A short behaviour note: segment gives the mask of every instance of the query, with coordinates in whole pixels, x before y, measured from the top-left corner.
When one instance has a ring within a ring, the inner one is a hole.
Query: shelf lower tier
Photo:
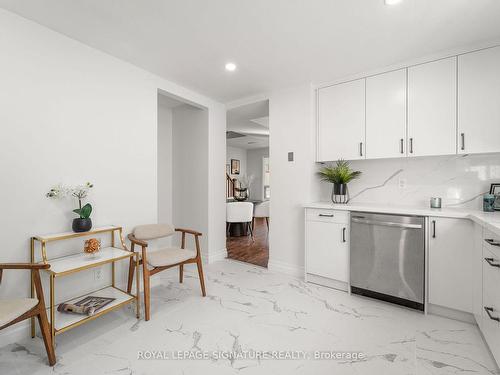
[[[57,311],[57,304],[55,307],[55,333],[56,335],[64,332],[70,329],[80,325],[121,307],[135,300],[135,296],[129,294],[115,287],[110,286],[96,291],[94,291],[65,302],[68,303],[74,303],[88,296],[94,296],[114,298],[116,299],[99,310],[92,316],[61,312]],[[50,308],[48,314],[50,318]]]

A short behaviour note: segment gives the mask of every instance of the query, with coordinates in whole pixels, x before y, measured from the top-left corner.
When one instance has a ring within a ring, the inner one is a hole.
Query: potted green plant
[[[92,211],[92,205],[88,203],[82,206],[82,202],[88,195],[89,190],[94,187],[92,183],[88,182],[84,185],[80,185],[73,187],[66,187],[59,185],[52,187],[46,195],[48,198],[63,198],[69,195],[78,199],[79,208],[73,210],[79,217],[74,219],[72,225],[73,232],[84,232],[89,231],[92,227],[92,222],[90,218]]]
[[[334,165],[333,163],[322,167],[318,173],[318,175],[322,181],[325,181],[333,184],[331,198],[333,203],[347,203],[349,200],[347,184],[360,176],[362,172],[352,170],[348,162],[340,158]]]

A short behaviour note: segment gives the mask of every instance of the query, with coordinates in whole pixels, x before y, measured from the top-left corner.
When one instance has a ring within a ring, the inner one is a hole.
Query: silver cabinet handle
[[[486,307],[485,305],[484,310],[485,310],[487,314],[490,319],[495,321],[500,322],[500,318],[492,316],[491,313],[495,310],[491,307]]]
[[[400,140],[400,153],[403,154],[404,152],[404,140],[402,137]]]
[[[485,243],[486,242],[489,244],[493,246],[500,247],[500,241],[496,241],[493,239],[485,239]]]
[[[346,241],[346,230],[345,226],[342,230],[342,242],[345,243]]]
[[[485,260],[490,266],[495,267],[496,267],[500,268],[500,264],[495,262],[494,258],[484,258]]]
[[[433,231],[432,238],[436,238],[436,221],[434,220],[432,220]]]
[[[335,216],[332,214],[320,214],[317,216],[322,217],[330,217],[330,218]]]
[[[385,226],[402,228],[413,229],[420,229],[423,227],[419,224],[409,224],[393,222],[389,222],[373,220],[360,219],[356,218],[351,218],[351,222],[357,223],[371,225]]]
[[[465,133],[461,133],[461,150],[465,150]]]
[[[363,154],[363,142],[360,142],[359,145],[359,154],[362,158]]]
[[[413,138],[410,138],[410,148],[409,152],[412,153],[413,153]]]

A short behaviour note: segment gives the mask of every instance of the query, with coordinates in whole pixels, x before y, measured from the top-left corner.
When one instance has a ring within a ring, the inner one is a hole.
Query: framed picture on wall
[[[240,160],[236,159],[231,159],[231,174],[235,175],[239,175],[240,173]]]
[[[500,211],[500,183],[493,183],[495,184],[491,184],[490,190],[490,194],[496,195],[495,196],[494,209],[498,211]]]

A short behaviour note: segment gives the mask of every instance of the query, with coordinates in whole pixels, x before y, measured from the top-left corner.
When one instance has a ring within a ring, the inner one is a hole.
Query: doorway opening
[[[207,166],[208,144],[208,109],[187,101],[159,90],[158,94],[157,141],[157,166],[158,222],[172,224],[176,227],[190,228],[206,234],[208,230],[208,203],[206,197],[208,186],[208,170]],[[159,241],[159,246],[168,246],[179,243],[179,238],[168,237]],[[191,236],[186,236],[186,248],[195,250],[195,243]],[[207,250],[206,235],[200,238],[202,253]]]
[[[269,228],[270,216],[269,209],[271,196],[269,154],[269,99],[232,108],[227,111],[226,152],[226,245],[228,258],[253,264],[267,268],[269,257]]]

